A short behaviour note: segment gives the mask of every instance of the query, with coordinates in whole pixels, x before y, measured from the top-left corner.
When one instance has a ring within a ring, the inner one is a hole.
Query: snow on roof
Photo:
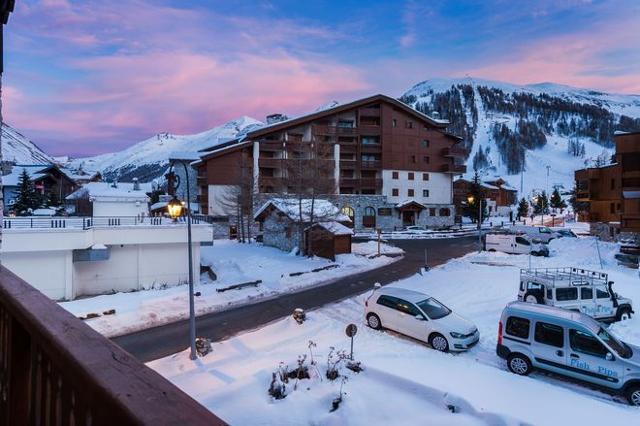
[[[300,199],[290,198],[286,199],[282,198],[274,198],[267,202],[254,214],[254,218],[258,218],[267,208],[271,206],[284,214],[292,220],[300,220],[300,203],[302,207],[302,222],[309,222],[311,219],[311,206],[313,202],[313,216],[319,220],[324,219],[331,219],[342,222],[350,222],[351,220],[334,205],[327,200],[321,199]]]
[[[32,215],[35,216],[53,216],[56,214],[56,210],[52,208],[42,208],[40,209],[36,209],[32,211]]]
[[[21,165],[13,167],[12,171],[9,175],[2,176],[2,182],[3,186],[17,186],[20,178],[23,172],[23,170],[27,172],[31,180],[34,180],[45,176],[44,171],[53,166],[49,165]]]
[[[90,182],[80,188],[65,198],[68,200],[73,200],[82,198],[87,196],[96,199],[101,198],[105,198],[133,200],[141,200],[148,201],[147,192],[153,192],[152,183],[139,183],[141,189],[137,190],[133,189],[135,183],[118,183],[115,188],[113,183],[103,182]]]
[[[396,207],[399,208],[404,207],[411,204],[416,204],[423,207],[423,208],[427,208],[424,205],[414,200],[408,199],[406,200],[404,200],[396,204]]]
[[[401,298],[407,301],[412,303],[416,303],[424,300],[429,298],[430,296],[420,292],[402,288],[392,287],[387,286],[377,291],[381,294],[397,297]]]
[[[316,225],[321,227],[335,235],[352,235],[354,230],[338,222],[334,221],[329,221],[327,222],[320,222],[316,224]],[[308,229],[311,227],[307,228]]]

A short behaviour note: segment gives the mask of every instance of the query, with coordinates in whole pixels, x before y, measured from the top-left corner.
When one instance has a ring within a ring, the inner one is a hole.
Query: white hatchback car
[[[471,322],[454,313],[448,308],[435,299],[421,292],[393,287],[381,288],[378,283],[373,292],[365,301],[365,318],[369,327],[376,329],[387,328],[416,339],[429,343],[434,349],[445,352],[450,351],[464,351],[474,346],[479,340],[479,333],[477,327]]]

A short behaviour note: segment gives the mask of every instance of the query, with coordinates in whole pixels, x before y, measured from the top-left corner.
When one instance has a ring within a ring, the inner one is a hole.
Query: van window
[[[528,282],[527,285],[527,289],[532,290],[540,290],[544,288],[545,287],[541,284],[533,282]]]
[[[604,358],[608,352],[604,345],[591,334],[577,330],[571,329],[569,333],[570,345],[572,350],[594,356]]]
[[[578,296],[578,293],[577,288],[573,287],[569,287],[571,288],[560,288],[556,289],[556,300],[559,301],[564,301],[577,300]]]
[[[520,290],[523,291],[524,291],[524,281],[521,281],[520,284]]]
[[[588,287],[584,287],[580,289],[580,298],[583,300],[592,300],[593,298],[593,289]]]
[[[552,324],[541,322],[537,322],[535,328],[535,334],[534,338],[536,342],[542,343],[550,346],[561,347],[560,348],[564,346],[564,341],[563,328],[559,326]]]
[[[597,288],[596,291],[596,298],[600,299],[609,298],[610,296],[608,291],[603,288]]]
[[[530,321],[527,319],[513,316],[508,318],[505,331],[507,334],[524,339],[528,339],[529,335]]]
[[[552,289],[547,289],[546,292],[546,298],[550,300],[554,299],[553,298]]]
[[[518,236],[515,240],[517,242],[515,243],[521,244],[527,246],[531,245],[530,244],[530,243],[527,239]]]

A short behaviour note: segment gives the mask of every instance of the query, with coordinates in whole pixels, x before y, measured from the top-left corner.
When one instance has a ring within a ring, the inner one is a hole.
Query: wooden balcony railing
[[[464,165],[452,164],[444,164],[446,165],[442,165],[440,171],[443,173],[462,174],[466,172],[466,166]]]
[[[360,165],[362,170],[363,169],[379,169],[383,166],[381,161],[371,160],[363,160]]]
[[[358,135],[358,127],[347,127],[324,125],[315,125],[313,131],[314,135]]]
[[[446,147],[442,149],[442,155],[448,157],[464,158],[466,156],[467,152],[464,148],[456,146],[451,146],[453,147]]]
[[[157,373],[150,369],[5,268],[0,266],[0,424],[5,425],[188,425],[220,425],[225,423]]]

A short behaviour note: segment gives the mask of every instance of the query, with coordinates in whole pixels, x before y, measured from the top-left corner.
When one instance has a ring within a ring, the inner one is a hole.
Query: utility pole
[[[549,177],[550,165],[546,165],[546,169],[547,173],[546,174],[546,178],[545,193],[547,200],[547,204],[548,206],[549,194]],[[544,226],[544,213],[545,207],[543,204],[542,215],[542,221],[541,225]],[[544,203],[544,198],[543,201]]]

